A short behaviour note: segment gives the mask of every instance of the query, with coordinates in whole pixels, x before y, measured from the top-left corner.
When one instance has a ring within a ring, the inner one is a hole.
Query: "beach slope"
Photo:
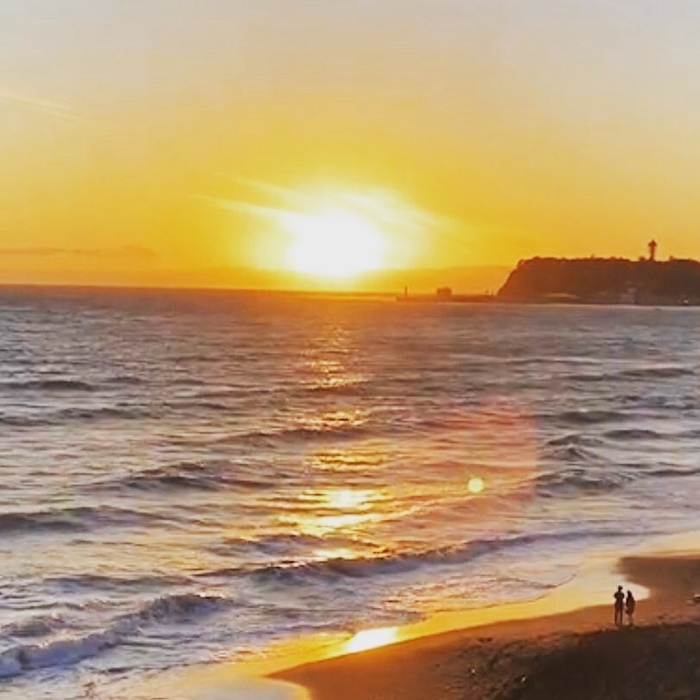
[[[416,639],[370,651],[334,658],[283,671],[278,677],[307,687],[314,700],[543,700],[565,698],[572,700],[635,700],[657,698],[680,700],[700,698],[700,607],[692,602],[693,594],[700,590],[700,557],[642,557],[623,559],[620,574],[651,591],[650,597],[639,605],[637,626],[618,630],[612,624],[610,607],[592,607],[565,614],[497,624]]]

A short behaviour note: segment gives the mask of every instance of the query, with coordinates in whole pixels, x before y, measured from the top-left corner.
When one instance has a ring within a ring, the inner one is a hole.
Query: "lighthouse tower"
[[[648,244],[649,256],[649,261],[654,262],[656,259],[656,253],[657,245],[656,241],[652,239]]]

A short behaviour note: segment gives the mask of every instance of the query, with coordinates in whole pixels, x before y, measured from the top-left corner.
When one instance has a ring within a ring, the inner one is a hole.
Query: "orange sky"
[[[29,0],[0,7],[0,63],[9,67],[0,82],[0,282],[275,285],[274,276],[244,272],[240,268],[288,269],[293,234],[285,228],[283,212],[312,217],[340,211],[363,217],[384,239],[382,266],[426,268],[509,265],[531,255],[640,255],[652,235],[660,242],[659,255],[700,257],[700,201],[695,192],[700,173],[700,88],[698,81],[700,12],[691,0],[606,3],[551,0],[382,0],[347,3],[291,3],[281,0],[193,1],[144,0],[138,3],[80,0]],[[284,284],[327,286],[329,279],[285,279]],[[353,277],[334,284],[353,286]]]

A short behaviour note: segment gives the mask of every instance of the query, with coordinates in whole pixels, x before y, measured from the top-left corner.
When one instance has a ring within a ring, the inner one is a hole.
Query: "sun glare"
[[[348,653],[354,653],[371,649],[390,644],[396,642],[398,637],[398,628],[394,627],[385,628],[365,630],[357,633],[345,644],[345,651]]]
[[[382,232],[371,222],[362,216],[355,213],[339,210],[333,210],[313,215],[287,213],[283,214],[283,225],[293,236],[293,240],[287,252],[287,263],[290,268],[298,273],[329,278],[346,278],[383,268],[386,245],[386,241]]]

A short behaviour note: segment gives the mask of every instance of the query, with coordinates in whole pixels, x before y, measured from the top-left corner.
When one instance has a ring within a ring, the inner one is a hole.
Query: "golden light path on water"
[[[309,552],[310,560],[317,562],[385,557],[397,547],[421,545],[417,538],[412,539],[412,528],[434,525],[432,511],[446,508],[476,523],[489,523],[499,532],[508,525],[498,519],[496,500],[515,486],[530,483],[536,458],[532,420],[526,407],[504,398],[490,396],[477,406],[446,406],[436,433],[422,443],[403,445],[386,441],[313,450],[304,456],[308,477],[317,482],[304,490],[296,504],[285,513],[282,520],[299,534],[329,540]],[[299,362],[299,370],[306,384],[316,390],[366,384],[374,379],[368,366],[354,364],[352,338],[335,328],[318,344],[310,346]],[[372,425],[373,414],[353,398],[298,417],[299,428],[316,432],[366,429]],[[350,637],[338,642],[332,655],[356,653],[396,643],[405,637],[397,625],[358,630]],[[450,441],[454,463],[435,464],[431,440]],[[403,477],[405,464],[425,462],[426,478],[420,485]],[[460,547],[464,534],[460,527],[455,527],[445,546]],[[371,486],[364,480],[368,473],[376,482]]]
[[[309,561],[320,562],[385,557],[406,541],[416,527],[434,524],[433,510],[448,507],[458,520],[450,533],[450,545],[460,546],[470,523],[484,523],[494,528],[494,537],[507,528],[507,521],[499,516],[497,501],[517,484],[526,486],[521,494],[511,499],[511,514],[527,504],[532,485],[532,476],[537,459],[532,420],[527,409],[511,402],[495,399],[473,408],[456,407],[447,411],[435,440],[451,440],[455,463],[435,464],[430,443],[402,445],[375,441],[350,446],[332,445],[311,450],[303,456],[309,482],[278,520],[299,534],[326,540],[308,552]],[[506,606],[504,610],[493,608],[445,614],[417,599],[414,603],[426,619],[406,627],[393,626],[375,627],[347,633],[322,634],[288,640],[267,650],[257,663],[231,664],[239,682],[248,684],[245,674],[298,665],[323,658],[369,651],[417,637],[466,626],[474,626],[505,619],[517,619],[532,615],[541,603],[525,603]],[[324,356],[324,352],[309,352],[301,365],[309,385],[315,388],[342,387],[367,381],[368,373],[351,366],[341,352],[350,352],[345,336],[334,334],[333,357]],[[372,413],[353,400],[319,411],[311,411],[296,421],[301,429],[317,432],[365,428],[372,423]],[[580,604],[581,592],[564,590],[547,603],[551,610],[569,610]],[[425,463],[425,479],[418,484],[404,477],[405,463]],[[263,684],[254,691],[261,698],[265,691],[284,691],[280,697],[295,697],[296,688],[277,688]],[[215,685],[222,687],[222,675],[216,675]],[[417,539],[410,546],[425,544]]]
[[[381,520],[382,514],[376,511],[376,507],[388,499],[382,490],[365,488],[357,489],[346,488],[340,489],[308,489],[303,497],[310,507],[307,512],[298,512],[288,518],[299,534],[323,537],[342,529],[351,529]],[[338,550],[334,548],[318,550],[314,553],[322,559],[326,559],[338,554]],[[341,558],[353,558],[360,555],[348,549],[343,549]]]

